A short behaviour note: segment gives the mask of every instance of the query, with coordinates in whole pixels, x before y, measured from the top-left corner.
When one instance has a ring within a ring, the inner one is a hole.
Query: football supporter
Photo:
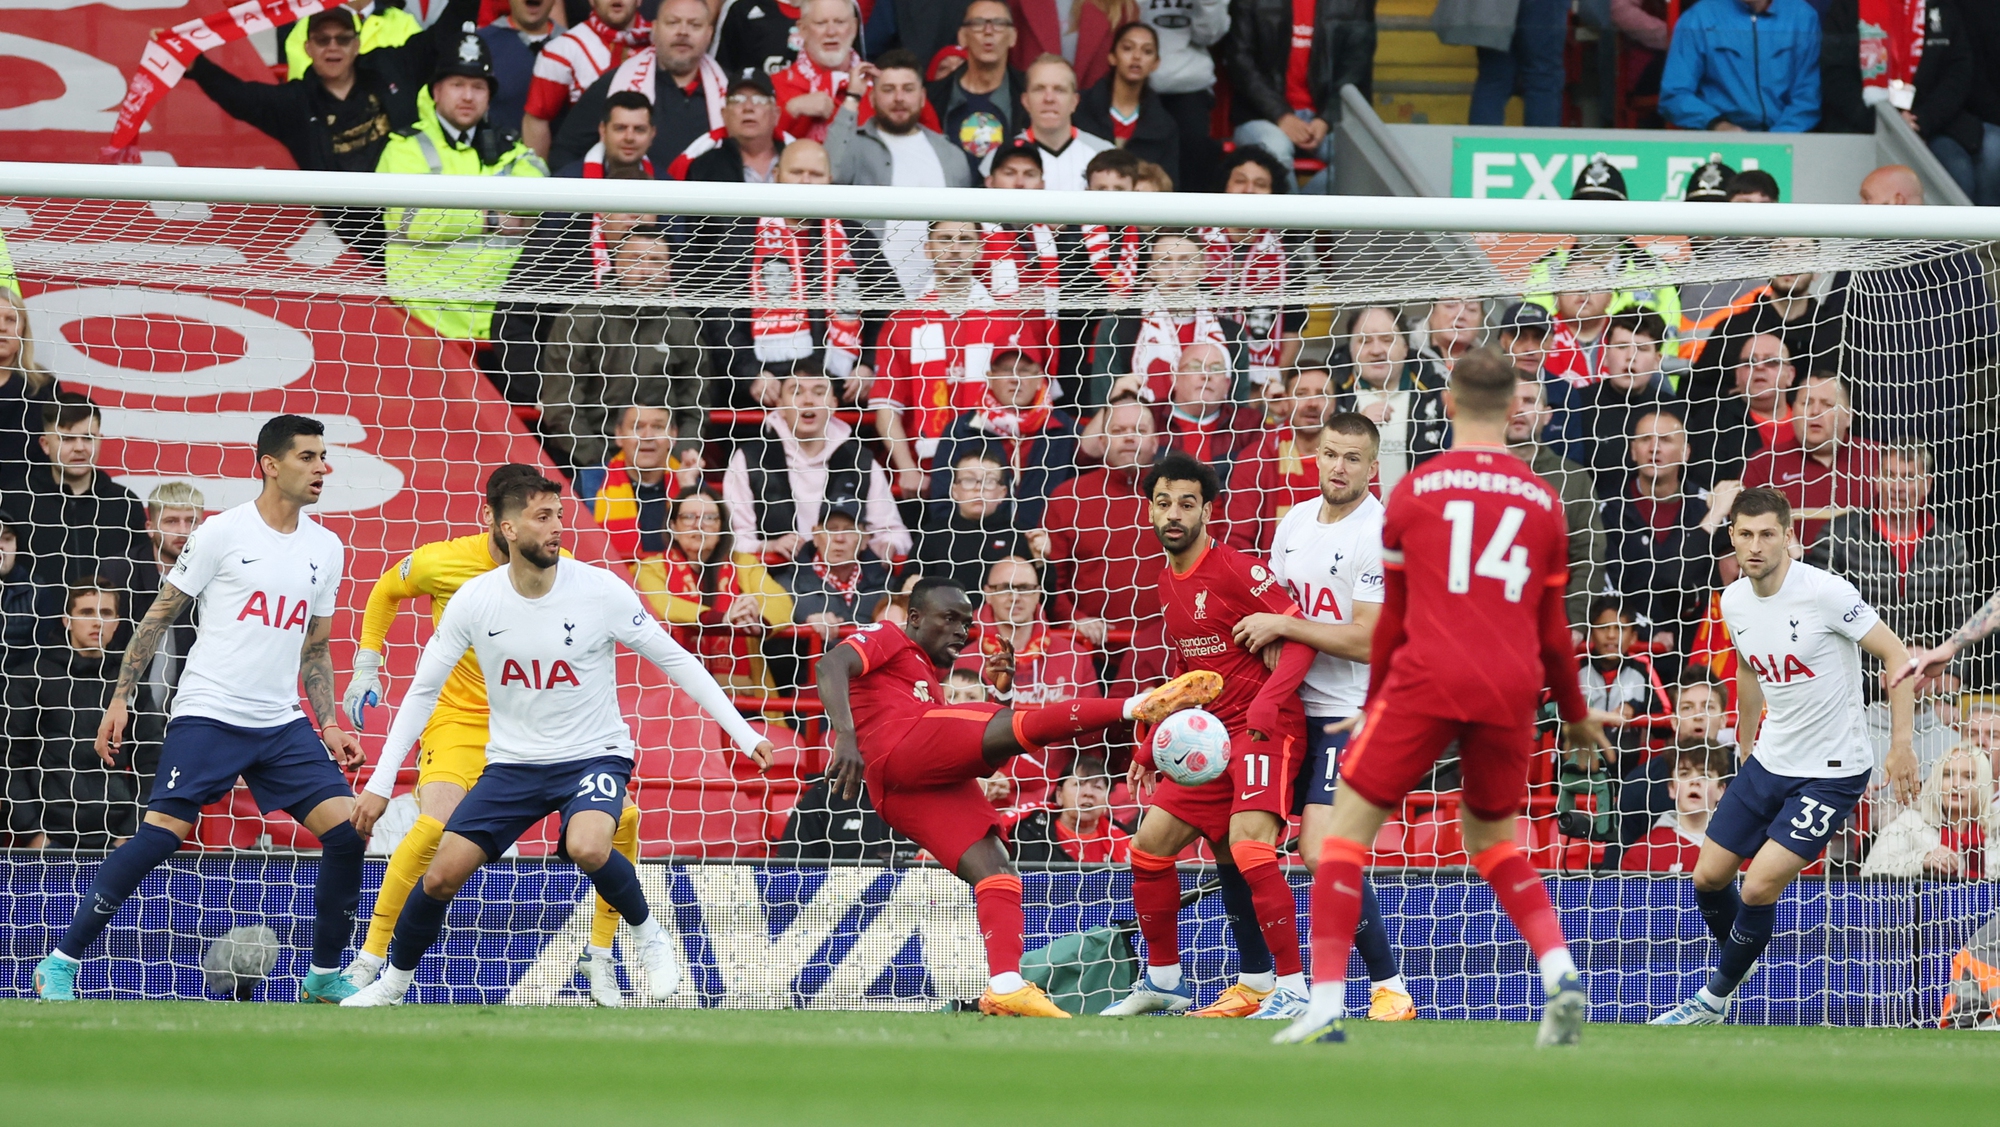
[[[1115,31],[1109,54],[1111,69],[1104,77],[1082,91],[1076,117],[1077,125],[1095,135],[1109,139],[1121,150],[1157,165],[1176,183],[1182,179],[1180,128],[1149,82],[1161,63],[1159,30],[1145,22],[1126,23]]]
[[[142,559],[151,552],[144,537],[145,515],[136,495],[99,468],[102,416],[96,404],[80,393],[60,390],[42,409],[40,445],[46,461],[12,469],[0,478],[0,506],[14,528],[27,530],[21,550],[29,559],[36,591],[36,611],[45,622],[59,618],[70,582],[97,574],[114,563]]]
[[[1623,871],[1692,872],[1698,859],[1710,819],[1727,786],[1727,778],[1733,772],[1728,749],[1712,741],[1679,744],[1669,752],[1660,752],[1660,758],[1672,757],[1673,772],[1665,787],[1672,806],[1639,840],[1626,847],[1618,862]]]
[[[1015,21],[1004,0],[975,0],[965,7],[956,42],[965,53],[964,67],[929,82],[927,100],[940,118],[940,132],[961,150],[976,175],[984,170],[987,157],[1027,127],[1030,121],[1021,101],[1026,89],[1025,75],[1009,67],[1008,56],[1017,38]]]
[[[1671,718],[1674,746],[1712,742],[1730,743],[1733,737],[1729,726],[1728,701],[1723,681],[1706,666],[1690,666],[1670,691],[1674,709]],[[1617,791],[1620,841],[1629,845],[1648,833],[1661,817],[1675,808],[1667,786],[1675,769],[1676,758],[1671,747],[1656,753],[1637,769],[1626,772]],[[1724,759],[1720,768],[1725,779],[1735,773],[1734,759]],[[1734,677],[1733,665],[1727,676]]]
[[[1580,630],[1587,621],[1591,597],[1601,589],[1605,564],[1606,540],[1590,471],[1559,454],[1554,446],[1538,437],[1548,434],[1551,414],[1545,398],[1545,385],[1533,375],[1521,374],[1506,434],[1509,451],[1529,465],[1563,500],[1568,528],[1570,578],[1566,603],[1572,628]]]
[[[1612,316],[1605,330],[1600,379],[1585,387],[1567,389],[1579,439],[1569,444],[1569,450],[1587,467],[1607,494],[1614,494],[1628,473],[1628,441],[1636,417],[1655,410],[1672,396],[1672,389],[1661,369],[1661,346],[1665,331],[1657,316],[1644,310],[1631,310]]]
[[[609,292],[592,301],[575,304],[553,319],[541,357],[541,435],[572,469],[600,464],[611,442],[611,429],[625,409],[640,405],[666,405],[673,413],[676,433],[698,435],[702,431],[704,392],[698,321],[692,313],[669,304],[672,257],[665,231],[649,224],[635,227],[610,249]]]
[[[1044,187],[1054,191],[1081,191],[1087,188],[1085,170],[1093,155],[1115,146],[1111,140],[1078,129],[1072,121],[1080,99],[1077,70],[1060,55],[1042,55],[1026,67],[1023,105],[1028,115],[1029,127],[1018,136],[1035,144],[1043,167]]]
[[[1288,310],[1274,304],[1283,295],[1291,265],[1291,252],[1282,232],[1274,229],[1204,227],[1200,232],[1208,271],[1204,286],[1221,305],[1221,312],[1242,326],[1246,376],[1251,384],[1260,388],[1278,380],[1283,369],[1296,361],[1303,310]],[[1268,195],[1282,190],[1282,181],[1274,179],[1275,166],[1261,149],[1251,146],[1227,157],[1222,164],[1224,193]]]
[[[1449,376],[1450,370],[1467,351],[1480,346],[1484,330],[1484,305],[1479,300],[1446,300],[1433,301],[1413,336],[1415,356],[1431,370],[1434,379],[1441,381]]]
[[[1598,598],[1592,606],[1588,636],[1588,662],[1579,671],[1579,682],[1589,708],[1617,715],[1622,721],[1630,721],[1644,715],[1669,711],[1666,693],[1650,661],[1641,660],[1637,652],[1639,637],[1636,617],[1615,598],[1607,596]]]
[[[1078,755],[1055,787],[1053,804],[1036,808],[1015,822],[1008,832],[1009,846],[1015,861],[1027,864],[1066,862],[1106,865],[1128,864],[1132,837],[1113,822],[1108,802],[1112,783],[1104,759],[1095,755]]]
[[[834,184],[942,188],[974,187],[977,178],[961,160],[961,151],[932,126],[935,119],[926,103],[920,62],[908,52],[895,48],[874,63],[862,63],[857,82],[849,85],[824,139],[832,164]],[[923,252],[927,226],[922,220],[891,220],[872,223],[907,294],[922,295],[930,278]],[[863,86],[871,113],[862,111]]]
[[[1985,845],[2000,834],[1993,812],[1994,777],[1989,755],[1975,746],[1962,743],[1932,767],[1913,809],[1905,810],[1879,832],[1858,875],[1910,879],[1981,881],[1985,876]]]
[[[1601,511],[1607,538],[1607,583],[1648,626],[1648,640],[1680,645],[1687,625],[1700,620],[1699,606],[1715,575],[1714,532],[1723,518],[1711,499],[1690,491],[1686,484],[1688,429],[1671,411],[1662,409],[1636,418],[1629,449],[1632,466],[1624,493],[1605,498]]]
[[[927,507],[914,539],[913,560],[921,574],[948,576],[970,593],[978,591],[988,567],[1004,557],[1028,555],[1030,550],[1010,496],[1010,475],[997,448],[963,447],[951,469],[950,506]]]
[[[554,21],[555,0],[509,0],[507,12],[477,31],[493,56],[497,89],[489,113],[490,119],[501,129],[519,134],[535,66],[542,52],[565,29]]]
[[[1077,475],[1078,429],[1070,414],[1051,405],[1051,383],[1042,360],[1036,353],[1008,345],[994,349],[978,406],[958,413],[935,450],[928,490],[931,508],[941,507],[949,494],[950,468],[957,463],[960,451],[971,448],[999,448],[1012,477],[1011,492],[1020,528],[1040,528],[1045,505],[1053,489]]]
[[[1161,450],[1182,452],[1213,467],[1223,488],[1230,487],[1238,460],[1262,435],[1263,419],[1255,409],[1237,405],[1231,393],[1236,381],[1228,349],[1205,341],[1185,346],[1177,359],[1168,387]],[[1136,384],[1138,377],[1128,375],[1126,387]]]
[[[118,670],[115,658],[106,652],[120,625],[122,594],[108,579],[90,578],[69,586],[60,620],[62,643],[44,648],[32,669],[9,679],[6,696],[8,745],[5,795],[8,811],[7,828],[29,848],[111,850],[135,832],[139,809],[128,757],[101,761],[93,749],[97,728],[111,699]]]
[[[975,611],[964,593],[946,579],[924,578],[910,592],[907,624],[854,634],[829,651],[817,664],[818,688],[835,738],[829,772],[846,798],[858,794],[863,781],[884,819],[972,887],[990,979],[978,1005],[985,1014],[1067,1018],[1040,989],[1019,974],[1024,930],[1020,880],[1002,842],[1000,818],[979,782],[1013,757],[1131,720],[1155,724],[1180,709],[1208,704],[1225,688],[1216,674],[1195,671],[1147,693],[1121,700],[1073,700],[1057,708],[1013,709],[995,703],[942,706],[940,684],[969,641]]]
[[[38,440],[42,430],[39,416],[42,405],[53,401],[56,390],[55,376],[34,360],[34,340],[26,306],[18,293],[0,284],[0,475],[46,460]]]
[[[583,155],[596,141],[596,124],[603,116],[605,99],[613,92],[627,90],[639,93],[651,103],[656,133],[649,154],[656,175],[666,175],[675,158],[701,137],[721,127],[727,77],[721,67],[706,55],[713,36],[713,17],[706,0],[661,0],[653,16],[649,49],[641,49],[598,78],[573,103],[550,149],[549,162],[559,168]]]
[[[1155,460],[1142,481],[1151,529],[1168,558],[1153,580],[1162,604],[1170,671],[1208,671],[1223,683],[1223,692],[1207,707],[1229,731],[1231,746],[1228,774],[1196,787],[1161,778],[1132,844],[1133,903],[1146,948],[1146,970],[1128,996],[1103,1011],[1112,1016],[1185,1011],[1193,1004],[1193,990],[1183,979],[1178,939],[1180,888],[1174,858],[1198,840],[1206,841],[1215,858],[1230,857],[1250,889],[1257,922],[1275,961],[1275,991],[1264,1003],[1273,1009],[1305,996],[1293,893],[1277,860],[1276,845],[1292,808],[1292,782],[1306,753],[1304,709],[1297,692],[1316,656],[1312,647],[1288,640],[1255,651],[1238,644],[1230,634],[1237,621],[1256,612],[1298,615],[1298,608],[1273,575],[1251,558],[1211,539],[1207,528],[1220,487],[1214,470],[1184,453],[1173,451]],[[1150,751],[1143,744],[1131,768],[1136,790],[1144,790],[1151,775]],[[1275,664],[1267,668],[1266,652],[1276,652]]]
[[[860,503],[850,500],[834,500],[822,506],[809,542],[802,546],[783,575],[793,600],[793,622],[816,629],[826,647],[837,643],[842,626],[874,623],[879,606],[890,597],[891,579],[887,564],[864,545]]]
[[[1120,660],[1117,684],[1145,684],[1163,677],[1165,649],[1160,633],[1160,606],[1156,578],[1163,555],[1157,539],[1149,532],[1148,501],[1140,486],[1142,473],[1153,462],[1159,446],[1158,427],[1152,411],[1133,398],[1111,404],[1101,413],[1105,448],[1103,468],[1076,477],[1055,489],[1044,511],[1043,528],[1033,541],[1038,555],[1054,567],[1057,618],[1068,622],[1091,647],[1105,647],[1111,630],[1133,633],[1129,651]]]
[[[1012,54],[1013,65],[1026,71],[1039,59],[1055,56],[1072,61],[1080,73],[1079,88],[1094,84],[1110,70],[1109,49],[1115,30],[1139,18],[1140,5],[1129,0],[1010,0],[1018,38]]]
[[[1745,487],[1769,486],[1788,498],[1799,525],[1797,541],[1809,549],[1817,543],[1830,520],[1849,510],[1868,507],[1874,497],[1880,446],[1852,435],[1853,418],[1845,383],[1831,372],[1809,374],[1790,393],[1792,417],[1778,432],[1774,443],[1750,457],[1742,478]]]
[[[1309,1011],[1279,1035],[1279,1041],[1340,1040],[1348,959],[1364,906],[1361,891],[1368,847],[1391,812],[1456,740],[1463,778],[1461,821],[1466,852],[1536,956],[1547,1002],[1538,1044],[1575,1043],[1588,1005],[1558,920],[1540,878],[1516,845],[1515,818],[1526,796],[1527,757],[1532,753],[1535,716],[1545,687],[1555,696],[1569,746],[1608,750],[1604,714],[1588,711],[1578,687],[1573,646],[1564,611],[1566,533],[1558,498],[1503,445],[1518,372],[1504,357],[1481,349],[1462,358],[1451,376],[1452,448],[1395,488],[1386,508],[1382,537],[1386,597],[1371,642],[1371,682],[1358,735],[1349,743],[1313,889],[1314,982]],[[1472,556],[1497,560],[1510,543],[1505,565],[1472,569]],[[1482,655],[1475,668],[1462,661],[1467,651]]]
[[[858,72],[864,64],[855,49],[860,17],[852,0],[805,0],[799,6],[796,27],[801,49],[790,65],[772,76],[780,111],[779,130],[793,137],[821,142],[827,140],[829,125],[847,94],[866,81]],[[872,109],[857,105],[857,111],[865,122]]]
[[[1267,551],[1277,524],[1293,507],[1320,498],[1320,475],[1313,459],[1318,448],[1320,430],[1332,409],[1331,374],[1326,368],[1308,367],[1291,370],[1271,408],[1280,425],[1258,428],[1250,445],[1239,454],[1224,501],[1224,519],[1218,522],[1224,542],[1241,551],[1255,554]]]
[[[1145,242],[1140,255],[1143,280],[1137,309],[1099,319],[1090,339],[1087,375],[1077,400],[1087,406],[1101,405],[1120,389],[1131,388],[1146,402],[1165,401],[1183,349],[1201,342],[1236,350],[1241,348],[1242,325],[1215,309],[1216,294],[1206,285],[1209,263],[1200,237],[1183,229],[1156,230]]]
[[[521,120],[521,140],[540,156],[548,157],[554,133],[569,112],[599,77],[618,68],[630,57],[650,45],[651,25],[640,13],[641,0],[590,0],[590,16],[544,46],[536,61]]]
[[[125,593],[129,622],[136,624],[144,619],[191,537],[204,519],[205,499],[201,493],[185,481],[167,481],[150,490],[145,501],[147,532],[151,550],[145,558],[132,561],[108,561],[101,572]],[[187,608],[170,623],[155,660],[140,682],[138,699],[133,703],[133,747],[130,764],[138,775],[140,804],[148,803],[171,703],[196,637],[192,608]],[[111,646],[121,650],[129,639],[129,632],[121,628]]]
[[[687,450],[684,463],[674,455],[675,433],[671,415],[665,408],[636,404],[621,410],[614,442],[616,451],[605,464],[584,469],[576,476],[577,495],[591,505],[593,517],[610,542],[612,557],[630,564],[659,554],[666,547],[668,498],[700,481],[700,454]]]
[[[769,690],[756,637],[793,621],[793,598],[754,555],[736,550],[721,496],[702,485],[678,494],[668,510],[667,523],[672,536],[663,553],[640,564],[634,584],[663,623],[692,629],[696,639],[688,648],[700,656],[711,675],[723,686],[738,689]]]
[[[973,222],[931,222],[922,250],[931,276],[929,290],[916,302],[890,315],[878,336],[874,356],[875,380],[870,397],[877,429],[884,437],[901,494],[917,498],[925,493],[925,472],[940,442],[963,413],[981,408],[988,399],[987,381],[992,358],[1002,348],[1033,352],[1045,365],[1052,341],[1049,321],[998,308],[993,296],[975,275],[983,245],[979,230]]]
[[[1221,43],[1220,54],[1234,89],[1233,114],[1237,151],[1257,146],[1281,161],[1285,180],[1292,180],[1295,163],[1303,157],[1321,163],[1323,170],[1312,175],[1303,191],[1324,192],[1335,159],[1333,129],[1340,119],[1340,88],[1351,83],[1370,96],[1377,29],[1372,9],[1333,0],[1235,0],[1230,5],[1231,34]]]
[[[1760,332],[1746,338],[1717,339],[1722,365],[1729,373],[1728,383],[1719,395],[1691,399],[1686,416],[1695,464],[1707,467],[1703,480],[1712,483],[1742,479],[1747,460],[1760,451],[1773,448],[1791,419],[1789,393],[1798,375],[1788,347],[1780,333]]]
[[[1400,312],[1388,306],[1367,306],[1355,311],[1348,323],[1347,341],[1334,356],[1338,408],[1367,416],[1381,431],[1380,488],[1390,492],[1405,474],[1446,447],[1450,425],[1444,409],[1444,384],[1434,382],[1409,351],[1410,327]]]
[[[1052,631],[1043,611],[1045,596],[1039,568],[1029,559],[1011,555],[995,562],[986,572],[980,589],[982,600],[971,644],[954,667],[954,673],[969,673],[977,683],[989,686],[994,700],[1022,706],[1050,706],[1074,699],[1102,697],[1092,652],[1067,631]],[[1003,770],[1013,802],[1025,806],[1045,802],[1053,781],[1060,776],[1075,747],[1062,745],[1015,757]],[[1101,740],[1089,741],[1101,751]]]
[[[801,14],[799,5],[783,0],[738,0],[722,7],[716,32],[714,57],[727,74],[736,75],[749,70],[769,75],[782,71],[796,59],[800,43],[796,26]]]
[[[873,807],[865,788],[850,798],[844,798],[827,774],[808,779],[787,819],[782,833],[771,849],[774,857],[791,860],[864,860],[880,864],[913,862],[917,851],[906,839],[899,839]]]
[[[701,182],[740,183],[777,183],[778,161],[786,139],[777,134],[778,107],[770,77],[754,70],[734,75],[727,84],[722,113],[722,126],[695,140],[671,165],[668,173],[675,178]]]
[[[0,509],[0,666],[9,676],[30,665],[37,655],[35,593],[28,556],[19,549],[27,530],[17,527],[19,521]]]

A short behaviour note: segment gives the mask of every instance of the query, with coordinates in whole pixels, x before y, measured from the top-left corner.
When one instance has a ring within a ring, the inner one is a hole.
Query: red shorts
[[[1189,787],[1162,776],[1154,795],[1154,805],[1196,829],[1210,842],[1225,846],[1229,839],[1229,823],[1234,814],[1251,811],[1272,813],[1282,821],[1292,812],[1292,786],[1304,753],[1303,720],[1298,724],[1286,724],[1287,734],[1276,741],[1253,741],[1242,731],[1232,737],[1229,768],[1225,775],[1204,785]]]
[[[1528,766],[1534,745],[1532,723],[1512,725],[1481,723],[1429,716],[1395,707],[1392,701],[1379,700],[1371,706],[1341,757],[1340,779],[1373,805],[1394,811],[1454,740],[1458,742],[1463,791],[1462,806],[1481,820],[1492,821],[1518,812],[1526,798]]]
[[[896,747],[865,761],[865,782],[877,811],[892,828],[917,843],[947,869],[955,870],[964,852],[988,834],[998,833],[1004,823],[977,781],[993,773],[982,754],[984,731],[1001,706],[983,703],[934,708],[915,720]]]

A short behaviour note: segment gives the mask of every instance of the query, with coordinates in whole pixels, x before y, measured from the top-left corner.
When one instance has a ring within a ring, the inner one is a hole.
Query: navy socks
[[[106,858],[97,871],[90,889],[57,949],[66,955],[80,960],[87,949],[106,928],[120,906],[137,888],[144,877],[180,848],[181,839],[165,828],[150,823],[141,825],[135,835]]]
[[[323,849],[315,886],[315,918],[312,965],[324,969],[339,969],[345,950],[352,940],[361,891],[365,842],[348,821],[341,821],[320,836]]]

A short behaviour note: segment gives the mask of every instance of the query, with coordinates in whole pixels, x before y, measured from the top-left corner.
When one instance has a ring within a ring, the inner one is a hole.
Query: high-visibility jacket
[[[411,314],[443,336],[460,339],[485,339],[489,336],[494,302],[525,242],[523,234],[497,234],[492,215],[481,210],[391,207],[385,210],[387,289]],[[547,176],[546,165],[529,149],[515,140],[493,163],[484,163],[475,147],[451,142],[434,112],[390,137],[376,170],[382,173],[475,176]]]
[[[377,10],[359,19],[359,53],[364,54],[374,50],[401,46],[425,28],[415,16],[400,8],[378,6]],[[293,24],[284,44],[289,79],[299,79],[312,64],[306,52],[306,35],[308,20],[300,19]]]

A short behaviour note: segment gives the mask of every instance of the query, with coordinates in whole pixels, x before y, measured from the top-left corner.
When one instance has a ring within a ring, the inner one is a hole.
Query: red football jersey
[[[959,413],[984,404],[986,379],[993,354],[1002,347],[1021,348],[1047,368],[1053,347],[1053,325],[1041,316],[975,309],[953,315],[931,293],[911,307],[893,313],[883,325],[875,351],[877,377],[869,406],[875,409],[890,408],[902,414],[906,434],[913,439],[941,439]]]
[[[1549,631],[1548,599],[1559,605],[1567,582],[1567,529],[1562,500],[1523,462],[1501,449],[1473,447],[1449,450],[1402,477],[1387,503],[1382,536],[1384,569],[1400,574],[1406,595],[1399,620],[1378,631],[1376,669],[1380,694],[1392,698],[1396,708],[1439,718],[1495,724],[1531,721],[1546,683],[1556,690],[1567,718],[1581,718],[1581,699],[1566,624],[1558,641]],[[1547,666],[1565,649],[1568,672],[1559,676]],[[1394,646],[1386,662],[1379,660],[1384,645]]]
[[[897,624],[881,624],[863,629],[840,643],[861,655],[864,669],[849,681],[849,702],[859,747],[866,761],[893,748],[913,720],[943,703],[942,683],[946,677]]]
[[[1233,640],[1233,628],[1241,618],[1254,613],[1300,614],[1284,585],[1261,564],[1233,548],[1211,541],[1196,563],[1185,575],[1176,575],[1170,563],[1160,570],[1158,583],[1170,655],[1169,668],[1173,674],[1205,669],[1224,675],[1223,694],[1203,707],[1221,719],[1232,735],[1242,732],[1267,686],[1278,699],[1265,702],[1303,720],[1303,706],[1297,695],[1297,682],[1287,687],[1270,683],[1273,676],[1259,654],[1241,647]]]

